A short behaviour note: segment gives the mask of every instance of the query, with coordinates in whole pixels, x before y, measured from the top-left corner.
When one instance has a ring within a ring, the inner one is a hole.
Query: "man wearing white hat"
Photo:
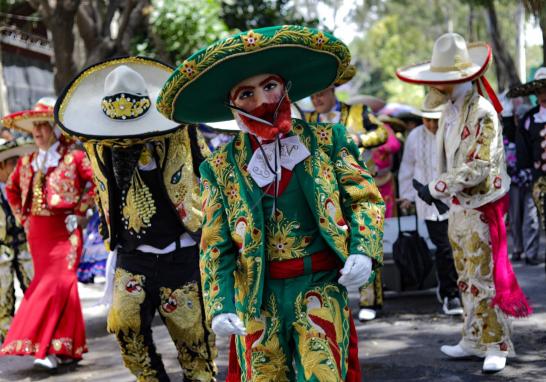
[[[448,235],[448,214],[444,211],[440,212],[435,205],[428,205],[418,197],[413,185],[413,179],[423,184],[427,184],[435,179],[438,175],[436,168],[437,159],[436,146],[436,133],[438,129],[438,121],[441,115],[443,105],[433,109],[422,108],[421,113],[423,124],[411,130],[406,141],[403,155],[398,174],[399,188],[402,209],[408,209],[413,201],[416,205],[417,216],[425,221],[431,240],[436,245],[436,266],[439,285],[438,296],[444,313],[448,315],[459,315],[463,313],[457,285],[457,273],[455,269],[452,250]]]
[[[438,135],[438,177],[418,190],[418,196],[430,205],[437,199],[451,199],[448,231],[452,246],[464,311],[464,321],[461,341],[455,346],[442,346],[441,351],[450,357],[457,358],[472,356],[484,357],[483,372],[497,372],[504,368],[507,356],[514,354],[508,316],[521,317],[529,315],[531,310],[515,276],[508,258],[504,217],[507,210],[510,179],[506,171],[502,134],[497,114],[501,109],[499,101],[484,76],[492,57],[490,47],[484,43],[476,43],[467,45],[463,37],[455,33],[446,33],[436,40],[430,62],[399,69],[396,74],[403,81],[416,84],[424,84],[431,87],[424,104],[429,108],[446,103],[439,125]],[[483,86],[495,107],[480,95]]]
[[[537,207],[541,218],[543,227],[546,228],[546,67],[541,67],[536,71],[533,81],[514,87],[508,92],[507,96],[512,98],[532,95],[536,95],[538,105],[530,109],[523,117],[516,131],[517,169],[531,169],[532,183],[532,196]],[[526,263],[533,265],[539,264],[536,253],[526,254]]]
[[[115,274],[112,305],[108,317],[108,330],[116,335],[125,364],[139,381],[169,381],[168,375],[153,342],[151,326],[156,310],[165,324],[178,351],[178,360],[184,371],[184,380],[207,382],[214,380],[216,369],[214,360],[216,356],[215,337],[205,319],[200,280],[198,246],[202,216],[199,200],[199,183],[197,167],[209,150],[193,126],[181,126],[163,117],[155,108],[155,100],[163,83],[170,75],[172,68],[157,61],[140,57],[125,57],[106,61],[90,67],[81,72],[65,90],[55,107],[55,117],[62,129],[82,140],[90,158],[98,194],[98,205],[102,220],[102,235],[113,251],[108,262],[115,264]]]
[[[28,287],[33,275],[33,267],[24,230],[16,221],[5,195],[4,186],[15,167],[19,157],[37,149],[32,140],[27,138],[22,138],[7,140],[0,137],[0,247],[0,344],[4,340],[15,311],[15,298],[14,279],[15,274],[24,293]]]

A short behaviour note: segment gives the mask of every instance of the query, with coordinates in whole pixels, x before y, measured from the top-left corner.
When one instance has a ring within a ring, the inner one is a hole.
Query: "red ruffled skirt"
[[[82,250],[82,234],[79,228],[71,234],[67,231],[64,221],[67,215],[54,215],[52,216],[31,216],[29,231],[27,237],[35,271],[34,277],[14,318],[3,345],[0,351],[0,355],[33,355],[37,358],[45,358],[49,353],[81,360],[83,352],[87,352],[84,321],[77,286],[77,269]]]

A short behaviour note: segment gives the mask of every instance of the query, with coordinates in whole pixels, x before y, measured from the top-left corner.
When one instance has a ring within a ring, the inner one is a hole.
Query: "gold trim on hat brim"
[[[0,151],[0,162],[1,162],[8,159],[13,157],[17,157],[21,156],[34,152],[38,150],[38,147],[33,143],[26,143],[26,144],[8,149],[4,151]]]
[[[7,116],[2,119],[2,125],[7,128],[18,130],[27,133],[32,133],[34,122],[39,122],[43,121],[50,122],[53,126],[54,122],[54,118],[53,111],[35,111],[31,110],[25,113],[16,113],[19,115],[12,116]]]
[[[98,99],[95,109],[96,113],[92,116],[92,120],[75,121],[66,121],[66,114],[68,106],[72,102],[81,102],[81,108],[90,106],[83,102],[83,95],[78,95],[79,99],[75,100],[74,96],[90,77],[110,68],[125,64],[130,65],[139,65],[159,69],[166,73],[165,81],[172,72],[173,68],[156,60],[143,57],[124,57],[105,61],[83,70],[65,89],[59,98],[55,107],[55,119],[62,130],[70,135],[78,137],[81,141],[96,140],[127,140],[158,136],[170,133],[177,129],[179,124],[169,120],[159,113],[155,106],[155,99],[162,87],[163,83],[146,84],[152,86],[154,91],[149,96],[152,104],[147,113],[138,119],[120,121],[112,120],[105,116],[101,108],[102,94],[92,94],[85,97],[88,101],[90,97]],[[96,134],[99,127],[103,129],[108,128],[107,134]],[[141,123],[146,123],[146,128],[142,128]],[[139,71],[141,75],[149,75]],[[126,131],[122,127],[127,127]],[[139,128],[135,128],[138,124]]]
[[[527,83],[516,86],[514,88],[510,89],[508,93],[507,92],[507,97],[512,98],[520,97],[535,94],[538,89],[546,88],[546,79],[541,79],[539,80],[534,80]]]

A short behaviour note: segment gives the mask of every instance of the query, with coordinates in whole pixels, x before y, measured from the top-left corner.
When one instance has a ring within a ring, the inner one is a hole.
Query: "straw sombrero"
[[[42,97],[31,110],[26,110],[13,113],[4,117],[1,122],[5,127],[22,131],[26,133],[32,133],[34,122],[42,122],[42,121],[54,123],[53,108],[55,104],[55,99],[51,97]]]
[[[20,137],[16,139],[8,140],[0,138],[0,162],[10,158],[20,156],[36,151],[37,147],[31,137]]]
[[[162,114],[175,121],[188,123],[213,122],[233,119],[232,111],[226,106],[229,91],[238,83],[251,76],[268,73],[276,74],[292,84],[288,95],[294,102],[332,85],[342,76],[350,62],[350,53],[347,46],[331,34],[302,26],[276,26],[246,31],[216,42],[192,55],[179,66],[165,84],[157,100],[157,107]]]
[[[66,133],[84,139],[94,139],[98,140],[142,138],[151,137],[168,133],[176,129],[180,124],[171,121],[162,116],[155,107],[155,101],[162,86],[174,69],[161,62],[146,57],[124,57],[109,60],[90,66],[77,75],[64,90],[55,106],[55,120]]]
[[[546,67],[540,67],[535,73],[532,81],[516,86],[509,90],[507,96],[511,98],[525,96],[536,93],[537,89],[546,88]]]
[[[401,81],[417,84],[433,85],[434,84],[455,84],[470,81],[480,77],[485,73],[491,60],[492,55],[490,45],[480,42],[467,45],[464,39],[461,35],[454,33],[446,33],[437,39],[434,45],[431,61],[402,68],[397,70],[396,75]]]

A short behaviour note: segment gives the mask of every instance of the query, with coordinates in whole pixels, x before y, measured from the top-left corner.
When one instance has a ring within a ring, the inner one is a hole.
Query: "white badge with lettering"
[[[263,150],[256,149],[248,165],[248,170],[251,176],[259,187],[263,187],[273,182],[275,178],[274,173],[269,169],[269,166],[274,169],[275,163],[274,151],[276,146],[275,142],[262,145]],[[280,139],[280,153],[277,151],[278,164],[279,172],[277,181],[280,182],[281,176],[281,167],[291,170],[299,163],[308,157],[310,153],[306,146],[300,141],[298,136],[292,136]],[[262,153],[265,152],[269,165],[267,163]]]

